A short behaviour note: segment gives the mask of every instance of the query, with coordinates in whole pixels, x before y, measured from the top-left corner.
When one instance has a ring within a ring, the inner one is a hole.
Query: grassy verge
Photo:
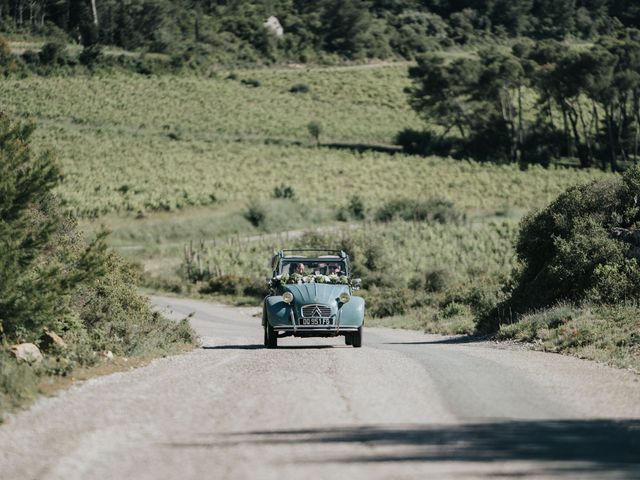
[[[378,318],[375,317],[367,318],[366,322],[367,326],[400,329],[418,330],[428,333],[447,335],[471,335],[474,331],[474,318],[469,308],[465,306],[456,305],[452,308],[451,306],[442,308],[431,306],[426,306],[418,309],[414,309],[401,315],[393,315],[388,317]]]
[[[538,350],[569,354],[632,370],[640,374],[640,307],[633,305],[623,305],[609,306],[589,305],[575,306],[567,304],[525,315],[516,323],[501,326],[496,338],[514,340],[532,343]]]
[[[186,320],[176,323],[153,313],[147,318],[138,318],[133,322],[118,326],[115,322],[103,326],[105,330],[88,332],[80,330],[70,331],[64,335],[65,347],[54,346],[46,348],[40,343],[44,359],[38,363],[29,363],[17,360],[9,351],[8,345],[0,346],[0,423],[2,419],[2,414],[27,406],[41,394],[50,395],[79,381],[93,377],[127,370],[146,365],[153,359],[191,350],[196,344],[196,336]],[[110,339],[103,338],[105,334],[112,334]]]

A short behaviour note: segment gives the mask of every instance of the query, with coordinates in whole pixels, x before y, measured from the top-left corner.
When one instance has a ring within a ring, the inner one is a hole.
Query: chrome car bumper
[[[320,335],[324,334],[329,335],[338,335],[342,332],[354,332],[358,331],[359,326],[340,325],[340,312],[333,318],[331,318],[334,324],[330,325],[301,325],[297,323],[293,309],[291,309],[290,316],[291,325],[274,325],[273,327],[274,331],[294,334],[295,335],[299,334],[303,336],[307,334],[312,335],[315,333]]]
[[[290,325],[279,325],[272,328],[276,331],[289,332],[325,332],[329,333],[346,332],[352,332],[357,331],[359,327],[355,326],[340,326],[336,325],[324,326],[312,326]]]

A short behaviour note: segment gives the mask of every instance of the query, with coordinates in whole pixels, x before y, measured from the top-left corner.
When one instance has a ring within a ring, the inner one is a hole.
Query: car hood
[[[336,305],[338,297],[342,292],[349,291],[348,285],[313,283],[305,284],[287,284],[284,289],[291,292],[294,296],[294,303],[301,306],[307,304],[321,304]]]

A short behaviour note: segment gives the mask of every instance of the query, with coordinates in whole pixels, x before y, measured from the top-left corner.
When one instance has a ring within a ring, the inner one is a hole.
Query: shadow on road
[[[266,347],[261,344],[249,344],[245,345],[229,345],[207,346],[203,346],[200,348],[207,350],[252,350],[265,349]],[[278,346],[277,350],[314,349],[341,348],[347,348],[342,346],[326,345],[297,345],[293,346]]]
[[[460,425],[423,426],[370,426],[351,428],[302,429],[262,431],[225,434],[219,441],[170,444],[176,448],[213,448],[234,446],[267,445],[335,444],[335,452],[312,458],[291,458],[297,462],[369,463],[374,462],[474,462],[489,463],[497,469],[511,462],[528,462],[537,475],[567,476],[578,479],[581,472],[613,474],[618,478],[640,478],[640,420],[564,420],[559,421],[511,421]],[[355,450],[346,448],[347,444],[360,444],[377,448]],[[325,447],[319,451],[328,452]]]
[[[482,342],[487,341],[489,337],[483,336],[468,336],[459,336],[434,340],[414,342],[385,342],[384,345],[426,345],[449,344],[464,344]]]
[[[254,350],[266,348],[261,344],[248,344],[246,345],[226,345],[208,346],[206,345],[201,347],[202,349],[209,350]]]

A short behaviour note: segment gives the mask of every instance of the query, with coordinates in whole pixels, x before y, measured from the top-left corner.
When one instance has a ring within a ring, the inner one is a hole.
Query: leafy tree
[[[473,86],[472,97],[491,107],[483,107],[489,114],[487,120],[479,120],[488,123],[503,123],[508,136],[503,142],[508,145],[508,158],[512,161],[519,161],[524,135],[523,88],[528,84],[523,67],[518,58],[513,55],[501,53],[492,49],[480,53],[481,72],[477,81]]]
[[[489,11],[487,12],[492,24],[503,30],[508,34],[517,36],[523,34],[530,24],[532,20],[531,11],[533,4],[533,0],[495,0],[489,3]]]
[[[53,41],[45,44],[39,53],[39,60],[42,65],[55,66],[61,66],[66,64],[67,60],[67,53],[65,44],[59,41]]]
[[[322,126],[319,122],[315,121],[311,121],[307,126],[307,129],[309,133],[315,140],[317,145],[319,146],[320,144],[320,137],[322,133]]]
[[[351,58],[356,57],[365,49],[372,20],[368,10],[368,2],[361,0],[324,0],[322,19],[324,32],[323,37],[323,42],[327,50],[331,52],[339,52]]]
[[[3,113],[0,117],[0,329],[5,338],[32,338],[41,334],[42,329],[58,319],[66,312],[67,306],[65,299],[81,283],[101,271],[101,255],[105,248],[102,235],[87,248],[77,251],[66,248],[72,221],[60,214],[52,191],[61,179],[59,170],[48,154],[35,155],[30,148],[29,139],[34,129],[33,125],[14,123]]]
[[[447,24],[442,18],[435,14],[416,11],[409,11],[398,14],[389,21],[394,26],[395,32],[391,39],[391,44],[394,50],[398,52],[406,58],[411,58],[419,54],[438,48],[438,41],[447,38],[448,33]]]
[[[539,38],[551,38],[562,39],[569,34],[574,33],[576,26],[576,0],[536,0],[532,13],[535,19],[535,28],[531,29],[531,33]]]
[[[462,59],[447,65],[441,56],[428,54],[418,57],[417,65],[409,68],[409,75],[412,80],[412,86],[407,89],[410,105],[418,114],[427,120],[435,122],[444,129],[442,136],[447,135],[452,129],[456,128],[462,138],[468,137],[471,120],[472,107],[469,101],[468,86],[476,82],[479,74],[480,67],[478,61]]]

